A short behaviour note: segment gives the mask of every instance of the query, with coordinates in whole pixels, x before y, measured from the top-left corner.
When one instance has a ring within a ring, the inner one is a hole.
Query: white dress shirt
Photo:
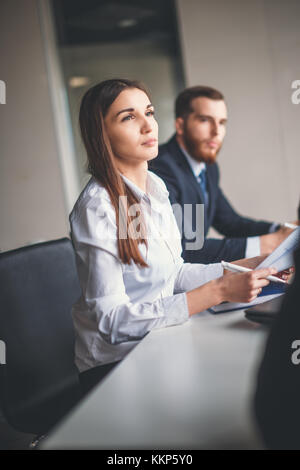
[[[204,162],[200,162],[191,157],[187,151],[182,147],[180,147],[186,158],[191,168],[193,173],[198,181],[199,183],[199,176],[203,169],[206,170],[206,165]]]
[[[82,291],[82,296],[71,309],[75,331],[75,362],[80,372],[96,366],[121,360],[150,330],[182,323],[189,319],[186,295],[185,292],[223,275],[223,269],[220,264],[207,265],[184,263],[181,253],[181,238],[169,200],[167,190],[163,180],[148,170],[146,189],[145,193],[121,174],[125,182],[137,196],[143,212],[147,230],[148,250],[144,244],[139,244],[140,251],[149,267],[141,267],[132,262],[128,265],[121,261],[118,254],[116,216],[107,191],[92,177],[80,195],[70,215],[71,232],[75,250],[78,273]]]

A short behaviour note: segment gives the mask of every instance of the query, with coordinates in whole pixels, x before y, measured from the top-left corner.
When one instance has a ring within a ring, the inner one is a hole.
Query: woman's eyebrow
[[[124,109],[118,112],[115,117],[116,117],[122,113],[125,112],[132,112],[136,109],[132,108],[128,108]],[[153,107],[153,106],[151,103],[147,105],[146,108],[147,109],[151,107]]]
[[[120,111],[116,114],[116,117],[122,113],[126,112],[130,112],[134,111],[134,108],[128,108],[124,109]]]

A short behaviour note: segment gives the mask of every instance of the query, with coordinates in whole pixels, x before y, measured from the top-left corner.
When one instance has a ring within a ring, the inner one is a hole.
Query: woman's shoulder
[[[90,246],[101,248],[118,258],[117,237],[116,214],[107,190],[93,178],[91,178],[79,196],[69,217],[72,237],[75,247],[79,246],[83,249]]]
[[[106,188],[102,185],[92,176],[89,180],[84,188],[78,197],[70,214],[70,220],[74,219],[84,212],[88,210],[99,210],[99,208],[104,207],[108,210],[111,208],[113,211],[113,207],[111,203],[110,197]]]

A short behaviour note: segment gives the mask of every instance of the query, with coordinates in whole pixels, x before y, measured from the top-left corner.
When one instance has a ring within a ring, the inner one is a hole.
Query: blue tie
[[[206,183],[206,171],[204,168],[200,173],[198,177],[198,181],[200,185],[204,198],[205,209],[207,210],[208,200],[208,195]]]

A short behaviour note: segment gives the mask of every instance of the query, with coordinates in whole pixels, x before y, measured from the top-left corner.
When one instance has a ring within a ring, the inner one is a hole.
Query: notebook
[[[300,241],[300,225],[266,258],[264,260],[256,269],[272,266],[276,268],[279,272],[292,266],[294,262],[293,254]],[[261,293],[251,304],[247,303],[225,302],[213,307],[208,310],[212,313],[223,313],[245,308],[259,304],[272,299],[284,293],[288,285],[270,282],[270,284],[262,289]]]
[[[282,296],[285,292],[288,286],[288,284],[270,282],[270,284],[262,289],[262,291],[256,298],[253,302],[249,303],[225,302],[222,303],[209,309],[208,309],[211,313],[215,314],[242,309],[257,305],[265,302],[277,297]]]

